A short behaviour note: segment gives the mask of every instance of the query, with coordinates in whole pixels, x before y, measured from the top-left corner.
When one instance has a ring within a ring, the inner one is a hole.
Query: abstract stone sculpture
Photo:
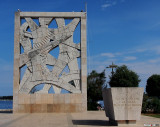
[[[21,93],[29,93],[32,89],[35,86],[42,83],[46,83],[46,84],[41,92],[43,93],[47,93],[51,86],[53,84],[55,93],[60,93],[61,88],[63,88],[71,92],[72,93],[80,93],[80,72],[78,68],[77,58],[80,57],[80,43],[76,44],[73,41],[73,33],[80,20],[80,18],[74,18],[71,23],[65,26],[65,23],[64,18],[55,18],[56,21],[58,25],[58,29],[52,29],[48,28],[49,23],[54,19],[52,18],[39,18],[39,20],[40,26],[39,26],[30,18],[25,18],[26,22],[20,27],[20,44],[22,45],[24,49],[24,53],[20,55],[20,67],[24,66],[26,63],[27,67],[24,77],[20,83],[20,88],[19,88]],[[58,59],[54,58],[53,56],[49,54],[50,51],[57,47],[58,45],[60,50]],[[67,65],[68,65],[70,71],[69,74],[62,73],[62,72]],[[54,66],[53,70],[50,72],[46,65],[50,65]],[[30,39],[33,39],[33,49],[32,47]],[[71,85],[69,82],[70,82],[73,81],[75,85],[75,86]],[[26,31],[29,27],[31,31],[31,32]]]
[[[86,100],[86,39],[86,35],[85,31],[86,25],[86,14],[83,12],[68,12],[64,13],[54,12],[17,12],[15,19],[15,35],[14,68],[14,102],[15,102],[13,106],[16,105],[16,93],[19,95],[25,95],[30,94],[34,87],[40,84],[45,84],[42,90],[37,91],[35,94],[47,94],[52,85],[55,93],[55,94],[59,94],[62,88],[74,94],[82,94],[84,99]],[[81,42],[75,44],[73,40],[73,35],[76,28],[79,23],[81,24]],[[57,47],[59,47],[59,54],[57,59],[49,53]],[[21,80],[20,80],[20,69],[26,65],[27,67]],[[57,24],[58,28],[50,28],[48,27],[53,20],[55,20]],[[65,25],[65,19],[68,18],[73,19],[69,24]],[[81,59],[81,70],[79,69],[77,57]],[[68,65],[69,72],[65,74],[64,70]],[[53,66],[53,70],[48,70],[47,65]],[[20,45],[24,49],[24,53],[20,53]],[[20,25],[20,19],[26,20]],[[33,20],[38,19],[39,24]],[[27,30],[30,29],[30,31]]]

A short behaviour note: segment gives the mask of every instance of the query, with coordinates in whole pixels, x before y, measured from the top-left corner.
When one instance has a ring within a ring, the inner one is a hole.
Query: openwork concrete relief
[[[20,45],[23,47],[24,51],[23,53],[20,53],[20,60],[19,67],[20,69],[25,66],[27,67],[21,80],[20,79],[19,93],[30,93],[34,87],[40,84],[45,84],[42,90],[37,91],[37,93],[48,93],[49,89],[53,86],[54,92],[56,93],[60,93],[62,88],[72,93],[81,93],[80,76],[80,70],[78,64],[78,58],[80,58],[80,43],[73,43],[73,34],[77,26],[80,22],[80,18],[73,18],[69,24],[65,25],[65,18],[38,18],[39,23],[36,23],[31,17],[25,17],[25,22],[21,25],[20,30]],[[59,46],[59,54],[57,59],[49,53],[53,50]],[[58,28],[49,28],[48,26],[54,19],[57,24]],[[64,70],[66,66],[69,68],[69,72],[65,74]],[[53,70],[49,70],[47,67],[47,65],[53,66]],[[30,31],[27,30],[30,29]]]

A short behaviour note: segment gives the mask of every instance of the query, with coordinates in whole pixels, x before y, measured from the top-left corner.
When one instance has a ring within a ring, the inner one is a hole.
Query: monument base
[[[112,88],[108,88],[103,90],[103,98],[105,107],[105,111],[107,118],[108,116],[111,122],[117,121],[120,124],[126,123],[127,124],[132,124],[136,123],[136,120],[140,120],[141,112],[142,103],[144,88],[132,87],[116,87]]]
[[[136,120],[118,120],[118,122],[117,120],[118,124],[136,124]]]
[[[47,113],[60,112],[64,113],[69,112],[82,112],[87,111],[87,105],[85,99],[85,95],[83,94],[44,94],[40,93],[42,94],[19,94],[18,99],[18,104],[14,104],[13,107],[13,112],[16,113]]]
[[[135,125],[136,124],[136,120],[114,120],[109,118],[109,124],[115,126],[121,125],[122,124],[131,125]]]

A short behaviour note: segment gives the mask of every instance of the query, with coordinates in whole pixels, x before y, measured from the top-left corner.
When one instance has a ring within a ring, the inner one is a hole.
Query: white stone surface
[[[108,88],[103,90],[103,97],[105,108],[106,116],[113,120],[140,120],[141,112],[142,103],[143,97],[144,88],[132,87],[115,87],[113,88]]]
[[[48,28],[48,26],[54,18],[52,17],[39,17],[39,21],[40,25],[36,24],[31,17],[27,17],[25,18],[26,22],[20,26],[20,43],[24,49],[24,53],[20,54],[20,68],[27,64],[27,68],[25,73],[20,83],[20,87],[19,88],[20,93],[28,93],[37,85],[43,83],[45,83],[44,88],[41,90],[37,92],[40,93],[47,93],[51,86],[53,85],[53,86],[55,93],[60,93],[60,92],[62,88],[67,90],[73,93],[80,93],[80,73],[77,60],[80,56],[80,43],[76,44],[73,41],[73,34],[75,29],[80,21],[80,18],[75,18],[67,25],[65,25],[65,21],[64,18],[55,18],[56,21],[59,28],[55,29]],[[58,59],[54,58],[53,56],[48,53],[56,47],[59,46],[59,54]],[[66,66],[70,67],[69,68],[69,73],[67,74],[62,73]],[[51,71],[47,68],[47,64],[48,65],[54,66],[52,71],[51,69]],[[31,32],[27,32],[28,28],[30,28]],[[32,38],[33,40],[33,45],[32,47],[31,40]],[[73,81],[74,85],[70,83]]]

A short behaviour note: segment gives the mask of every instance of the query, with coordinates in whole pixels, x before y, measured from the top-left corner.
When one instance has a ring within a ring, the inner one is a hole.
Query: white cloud
[[[129,69],[130,69],[137,73],[140,77],[141,81],[139,85],[141,86],[139,87],[144,87],[146,86],[146,82],[149,77],[154,74],[160,74],[160,59],[159,57],[155,58],[155,56],[153,59],[149,58],[144,60],[138,59],[137,60],[138,55],[137,57],[133,56],[126,56],[127,52],[128,51],[122,53],[118,52],[120,53],[103,53],[99,55],[93,56],[91,61],[90,62],[90,66],[88,62],[88,72],[92,72],[90,71],[95,70],[98,72],[101,72],[108,66],[112,63],[112,60],[116,65],[120,66],[123,65],[127,65]],[[109,76],[111,73],[111,69],[106,69],[106,77],[107,83],[109,80]],[[102,57],[104,56],[114,56],[114,58],[111,57],[112,58],[103,59],[102,61]],[[137,54],[142,54],[145,52],[140,52]],[[122,61],[124,60],[125,57],[126,61]],[[131,63],[131,60],[135,60],[133,61]],[[115,61],[114,62],[113,59],[115,59]],[[133,54],[135,53],[130,53]],[[156,53],[155,51],[154,53]]]
[[[151,63],[160,63],[160,58],[155,58],[157,59],[153,59],[147,60]]]
[[[155,52],[156,54],[160,54],[160,45],[153,45],[155,46],[151,45],[152,46],[148,45],[150,46],[145,46],[142,48],[135,49],[133,52],[130,53],[134,53],[145,52],[152,51],[150,52]]]
[[[146,62],[136,62],[127,64],[127,66],[128,66],[132,69],[139,74],[146,74],[150,75],[155,74],[160,74],[160,65],[158,64],[152,63],[154,64],[149,63],[145,61]]]
[[[136,60],[138,58],[134,56],[128,56],[124,58],[124,61]]]
[[[138,62],[126,63],[118,63],[119,67],[120,65],[124,65],[124,64],[128,66],[128,68],[132,70],[137,73],[140,77],[141,81],[139,85],[141,86],[139,87],[144,87],[146,86],[146,82],[149,77],[154,74],[160,74],[160,64],[156,63],[157,64],[153,63],[150,63],[146,61],[142,62]]]
[[[112,5],[116,5],[117,3],[115,0],[112,4]]]
[[[121,2],[125,2],[125,0],[121,0]]]
[[[147,42],[143,41],[139,43],[145,43],[142,45],[138,45],[140,46],[135,47],[129,51],[127,52],[130,53],[138,53],[147,52],[151,52],[155,53],[159,55],[160,53],[160,43],[159,45],[160,39],[156,40],[154,40],[150,42]]]
[[[116,56],[120,56],[124,54],[124,52],[119,52],[115,53]]]
[[[155,53],[160,54],[160,45],[159,45],[157,46],[156,46],[152,48],[151,49],[151,50],[157,52]]]
[[[153,28],[158,28],[156,27],[160,26],[160,22],[158,22],[154,24],[151,26],[151,30]]]
[[[138,48],[134,49],[128,52],[129,53],[141,53],[147,51],[147,49],[145,48]]]
[[[101,6],[102,10],[103,9],[113,6],[117,4],[117,1],[113,0],[115,1],[107,1],[102,5]],[[125,2],[125,0],[121,0],[120,2]]]
[[[112,6],[111,4],[106,4],[108,3],[101,5],[102,8],[106,8]]]
[[[116,56],[112,53],[102,53],[101,56],[104,56],[112,58]]]
[[[160,50],[160,46],[159,44],[160,40],[153,40],[152,43],[150,42],[143,44],[145,45],[141,45],[131,48],[133,49],[127,49],[121,52],[113,52],[115,53],[110,52],[104,53],[94,56],[90,63],[91,66],[89,71],[93,70],[94,69],[99,72],[102,72],[106,67],[107,66],[111,64],[113,60],[114,64],[115,64],[119,66],[123,65],[127,65],[129,69],[133,70],[134,71],[139,75],[141,80],[140,85],[141,87],[145,87],[147,79],[152,75],[155,74],[160,74],[160,56],[159,58]],[[110,75],[111,69],[106,69],[106,73],[107,81],[109,80],[108,75]],[[105,56],[107,57],[104,57]],[[89,67],[89,64],[88,65]]]

